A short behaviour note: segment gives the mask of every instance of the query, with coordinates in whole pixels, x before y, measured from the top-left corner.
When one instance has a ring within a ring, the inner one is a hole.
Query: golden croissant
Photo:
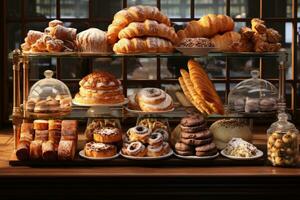
[[[239,33],[232,31],[228,32],[227,32],[221,35],[216,35],[212,38],[211,39],[212,42],[218,50],[223,51],[233,51],[232,48],[233,44],[239,42],[241,38],[241,35]]]
[[[172,52],[173,50],[173,46],[171,42],[167,40],[155,37],[147,37],[145,38],[136,38],[130,39],[124,38],[120,40],[114,45],[113,50],[116,53],[126,54],[127,53],[163,53]]]
[[[126,9],[124,9],[118,12],[114,15],[114,17],[113,21],[111,25],[109,25],[107,33],[108,41],[110,44],[114,44],[118,39],[118,35],[121,30],[125,27],[132,22],[142,22],[146,20],[146,19],[155,20],[161,23],[163,23],[170,27],[171,24],[170,19],[165,15],[159,11],[157,7],[147,6],[133,6]]]
[[[204,16],[200,19],[198,21],[194,20],[190,21],[187,25],[185,29],[177,32],[179,39],[181,40],[185,38],[207,37],[209,38],[219,33],[223,33],[228,31],[232,31],[234,28],[234,22],[232,18],[228,16],[224,15],[220,15],[211,14]]]
[[[146,20],[143,22],[134,22],[130,23],[127,27],[123,29],[119,32],[118,36],[121,40],[123,38],[128,38],[128,39],[136,37],[147,36],[154,36],[164,38],[170,40],[173,44],[177,44],[178,39],[177,35],[173,27],[170,27],[162,23],[158,23],[157,21],[151,20]]]

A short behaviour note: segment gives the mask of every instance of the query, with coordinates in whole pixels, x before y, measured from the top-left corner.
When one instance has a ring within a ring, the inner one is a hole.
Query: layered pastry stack
[[[194,114],[183,118],[180,123],[181,132],[181,136],[179,141],[175,144],[175,149],[176,153],[182,156],[193,156],[195,155],[199,157],[209,156],[213,156],[217,153],[217,149],[215,144],[213,142],[213,137],[212,133],[208,130],[205,119],[204,119],[203,115],[198,114]]]
[[[147,112],[158,112],[169,111],[173,109],[174,108],[173,101],[170,95],[163,91],[163,90],[156,88],[143,88],[136,93],[130,96],[129,97],[129,102],[128,107],[133,110],[139,110]]]
[[[90,105],[105,104],[116,104],[121,103],[125,101],[125,98],[123,94],[123,89],[120,81],[116,79],[113,75],[107,72],[99,71],[101,72],[94,72],[84,77],[79,83],[80,87],[79,91],[80,92],[75,95],[74,102],[78,104]]]
[[[73,28],[69,28],[65,27],[61,21],[57,20],[54,20],[49,22],[49,27],[46,28],[43,32],[31,30],[27,33],[27,38],[26,36],[25,41],[21,46],[23,52],[62,52],[75,51],[77,50],[76,41],[75,43],[76,38],[76,34],[77,30]]]
[[[201,113],[208,114],[216,113],[219,114],[224,114],[224,108],[221,100],[217,93],[215,88],[213,84],[204,70],[199,63],[193,60],[189,60],[188,63],[189,74],[185,69],[180,69],[182,77],[178,79],[181,87],[184,93],[187,98]]]
[[[27,159],[36,160],[42,160],[52,161],[57,159],[62,160],[73,160],[75,155],[76,148],[77,142],[77,122],[74,120],[66,120],[62,121],[58,120],[36,120],[32,123],[23,123],[21,127],[21,131],[20,140],[17,146],[16,156],[20,160],[29,160]]]
[[[122,153],[129,156],[136,157],[159,157],[168,154],[170,151],[170,147],[168,142],[169,136],[168,132],[165,129],[161,128],[157,128],[153,130],[149,128],[148,127],[152,126],[144,121],[140,123],[143,124],[148,124],[145,126],[140,125],[130,128],[127,132],[127,134],[123,144]]]
[[[111,157],[117,154],[117,147],[122,140],[123,133],[121,129],[117,127],[116,121],[110,120],[93,120],[87,127],[85,132],[86,134],[87,139],[89,142],[85,144],[84,151],[86,156],[91,157],[98,158],[102,158]]]
[[[126,9],[121,10],[115,14],[112,24],[108,28],[107,36],[110,44],[113,45],[113,49],[115,53],[125,54],[132,53],[154,53],[173,52],[173,44],[176,44],[178,40],[175,30],[171,27],[171,23],[169,18],[158,10],[158,8],[149,6],[133,6]]]

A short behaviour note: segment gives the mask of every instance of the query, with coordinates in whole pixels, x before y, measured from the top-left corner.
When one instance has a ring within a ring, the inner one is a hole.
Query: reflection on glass
[[[32,23],[29,23],[25,25],[26,31],[26,35],[29,30],[34,30],[44,32],[44,30],[47,26],[48,28],[48,23],[46,22],[36,22]]]
[[[249,58],[229,58],[227,63],[229,67],[230,71],[230,77],[238,77],[249,78],[251,77],[250,72],[255,69],[259,69],[259,59]]]
[[[157,62],[156,58],[141,58],[137,59],[133,58],[130,58],[127,63],[127,78],[133,80],[155,80],[157,77]]]
[[[89,72],[89,70],[87,61],[86,59],[70,58],[65,58],[61,59],[61,78],[64,79],[79,79]]]
[[[55,18],[56,16],[56,1],[52,0],[26,0],[25,2],[27,6],[26,12],[25,14],[30,17],[39,18]]]
[[[127,4],[128,8],[130,6],[139,5],[143,5],[156,6],[157,4],[156,5],[156,0],[127,0]]]
[[[115,0],[111,1],[103,0],[94,0],[93,3],[93,16],[97,18],[106,19],[112,19],[115,13],[122,9],[122,0]],[[106,9],[101,9],[101,8],[105,8]]]
[[[89,14],[89,0],[60,0],[61,10],[61,18],[88,18]]]
[[[226,102],[225,100],[226,88],[224,83],[215,83],[214,85],[218,94],[220,97],[222,101],[222,102]]]
[[[190,16],[190,0],[161,0],[161,9],[168,17],[173,18],[189,18]]]
[[[41,79],[45,77],[44,75],[44,71],[47,70],[51,70],[55,72],[56,71],[57,59],[55,58],[47,58],[45,59],[34,59],[30,60],[29,80],[30,79]],[[56,73],[54,76],[56,77]]]
[[[95,58],[92,63],[93,69],[93,71],[106,71],[110,73],[115,75],[117,77],[115,78],[121,79],[122,75],[122,59],[120,58],[115,59],[107,58]]]
[[[11,0],[7,1],[7,17],[16,18],[20,18],[21,12],[21,1],[19,0]]]
[[[289,8],[291,5],[291,0],[264,0],[263,3],[263,8],[267,8],[269,9],[264,9],[263,16],[264,17],[274,18],[279,17],[286,17],[291,16],[291,8]]]
[[[199,18],[205,15],[210,14],[225,14],[225,0],[195,0],[195,17],[198,18]]]

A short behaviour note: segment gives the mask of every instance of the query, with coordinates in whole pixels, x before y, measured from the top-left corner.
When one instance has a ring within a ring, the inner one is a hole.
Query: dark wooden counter
[[[187,199],[187,196],[209,198],[213,195],[215,197],[236,197],[239,199],[249,199],[266,197],[275,199],[280,198],[284,198],[288,193],[291,197],[298,194],[298,190],[300,187],[300,168],[277,168],[269,166],[222,166],[214,167],[210,166],[202,167],[123,167],[57,167],[53,168],[45,167],[41,168],[25,167],[13,167],[9,166],[8,161],[13,149],[13,140],[9,130],[0,132],[0,191],[1,197],[13,198],[17,198],[21,196],[35,194],[30,198],[56,199],[65,198],[76,193],[75,197],[82,198],[90,197],[98,194],[102,197],[106,197],[112,200],[112,195],[124,198],[130,198],[133,194],[147,199],[160,196],[171,197],[174,199],[182,198]],[[254,134],[255,144],[264,143],[266,138],[265,134]]]

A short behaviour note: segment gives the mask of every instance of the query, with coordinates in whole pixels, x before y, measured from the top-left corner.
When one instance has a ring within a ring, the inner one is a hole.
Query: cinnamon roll
[[[163,135],[161,133],[157,132],[152,132],[154,133],[151,133],[148,141],[149,145],[157,147],[162,145],[162,144],[164,140],[163,139]]]
[[[144,88],[137,93],[136,98],[137,101],[142,111],[150,112],[161,111],[171,110],[173,107],[173,101],[171,97],[166,93],[162,90],[157,88]]]

